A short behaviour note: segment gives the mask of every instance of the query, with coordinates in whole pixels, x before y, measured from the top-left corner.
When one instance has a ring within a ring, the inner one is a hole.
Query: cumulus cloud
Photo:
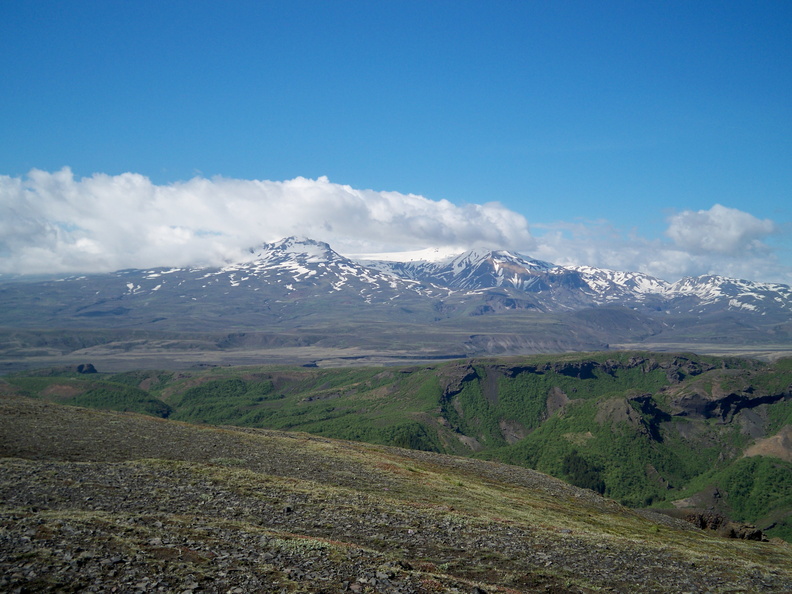
[[[158,186],[142,175],[130,173],[114,176],[99,174],[77,180],[69,168],[54,172],[33,170],[24,178],[0,176],[0,273],[31,273],[109,271],[123,268],[219,264],[239,258],[246,248],[295,234],[329,242],[337,251],[388,251],[450,245],[465,247],[477,245],[530,249],[534,244],[525,218],[497,203],[457,206],[445,200],[435,201],[418,195],[358,189],[330,182],[327,178],[274,181],[198,177],[188,181]]]
[[[704,274],[792,283],[792,267],[780,261],[767,239],[783,235],[781,226],[736,209],[715,205],[708,210],[679,212],[669,216],[664,237],[652,239],[616,228],[607,221],[584,221],[547,224],[532,221],[533,235],[525,217],[497,203],[458,205],[413,194],[357,189],[321,178],[275,181],[201,177],[159,186],[140,174],[96,175],[78,179],[66,168],[55,172],[34,170],[24,177],[0,176],[0,273],[104,272],[121,269],[166,266],[217,265],[241,259],[248,248],[295,234],[325,241],[342,254],[406,251],[432,247],[455,247],[460,251],[474,247],[510,249],[557,264],[582,264],[620,270],[640,271],[668,280]]]
[[[761,220],[748,213],[716,204],[707,211],[685,211],[669,216],[664,236],[668,239],[649,239],[633,232],[625,233],[604,220],[573,223],[564,222],[547,225],[533,225],[537,231],[535,257],[563,265],[587,265],[618,270],[638,271],[673,282],[684,276],[719,275],[737,278],[792,284],[792,267],[779,260],[777,251],[766,241],[771,235],[781,235],[781,227],[770,220]]]
[[[776,226],[771,220],[761,220],[748,213],[732,208],[716,204],[708,210],[685,211],[671,216],[666,234],[680,249],[692,254],[712,254],[735,255],[746,251],[759,252],[767,252],[767,247],[762,240],[776,231]]]

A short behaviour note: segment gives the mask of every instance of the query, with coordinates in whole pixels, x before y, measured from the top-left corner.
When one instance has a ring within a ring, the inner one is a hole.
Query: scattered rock
[[[754,548],[749,561],[712,554],[693,571],[679,543],[687,539],[704,549],[707,545],[668,524],[675,538],[652,540],[651,523],[611,501],[533,471],[502,464],[269,431],[203,427],[119,413],[101,413],[21,399],[18,406],[3,398],[0,428],[0,539],[0,592],[232,592],[388,592],[392,593],[517,591],[586,594],[596,590],[658,592],[723,590],[780,592],[792,590],[792,555],[786,547],[744,543],[728,544]],[[517,515],[501,519],[483,505],[472,514],[455,488],[449,500],[432,486],[439,476],[460,478],[477,489],[500,489],[529,515],[532,504],[549,506],[536,522]],[[244,467],[211,464],[212,458],[238,458],[244,451]],[[749,526],[734,526],[737,538],[753,538]],[[557,509],[574,510],[559,523]],[[724,523],[713,518],[701,521],[721,527]],[[626,525],[637,532],[622,536]],[[592,515],[591,525],[579,518]]]

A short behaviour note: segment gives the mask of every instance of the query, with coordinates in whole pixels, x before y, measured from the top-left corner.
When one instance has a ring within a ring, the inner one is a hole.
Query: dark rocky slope
[[[11,592],[52,591],[137,592],[591,592],[604,590],[617,592],[724,591],[781,592],[792,590],[792,549],[784,543],[761,543],[722,539],[669,519],[647,519],[609,500],[533,471],[500,464],[280,432],[197,426],[129,414],[100,412],[8,396],[0,399],[0,590]]]

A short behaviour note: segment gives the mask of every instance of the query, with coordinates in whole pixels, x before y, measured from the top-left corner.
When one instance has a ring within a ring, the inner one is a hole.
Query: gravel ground
[[[669,519],[655,523],[611,501],[530,470],[471,460],[272,431],[201,427],[131,415],[83,410],[18,398],[0,398],[0,589],[4,592],[530,592],[792,592],[792,550],[784,543],[756,543],[720,539]]]

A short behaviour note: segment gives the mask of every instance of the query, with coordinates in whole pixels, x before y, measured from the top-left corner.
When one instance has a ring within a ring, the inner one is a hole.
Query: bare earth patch
[[[777,434],[768,438],[759,440],[753,445],[746,449],[744,453],[745,457],[758,456],[769,456],[778,458],[792,463],[792,426],[787,425]]]

